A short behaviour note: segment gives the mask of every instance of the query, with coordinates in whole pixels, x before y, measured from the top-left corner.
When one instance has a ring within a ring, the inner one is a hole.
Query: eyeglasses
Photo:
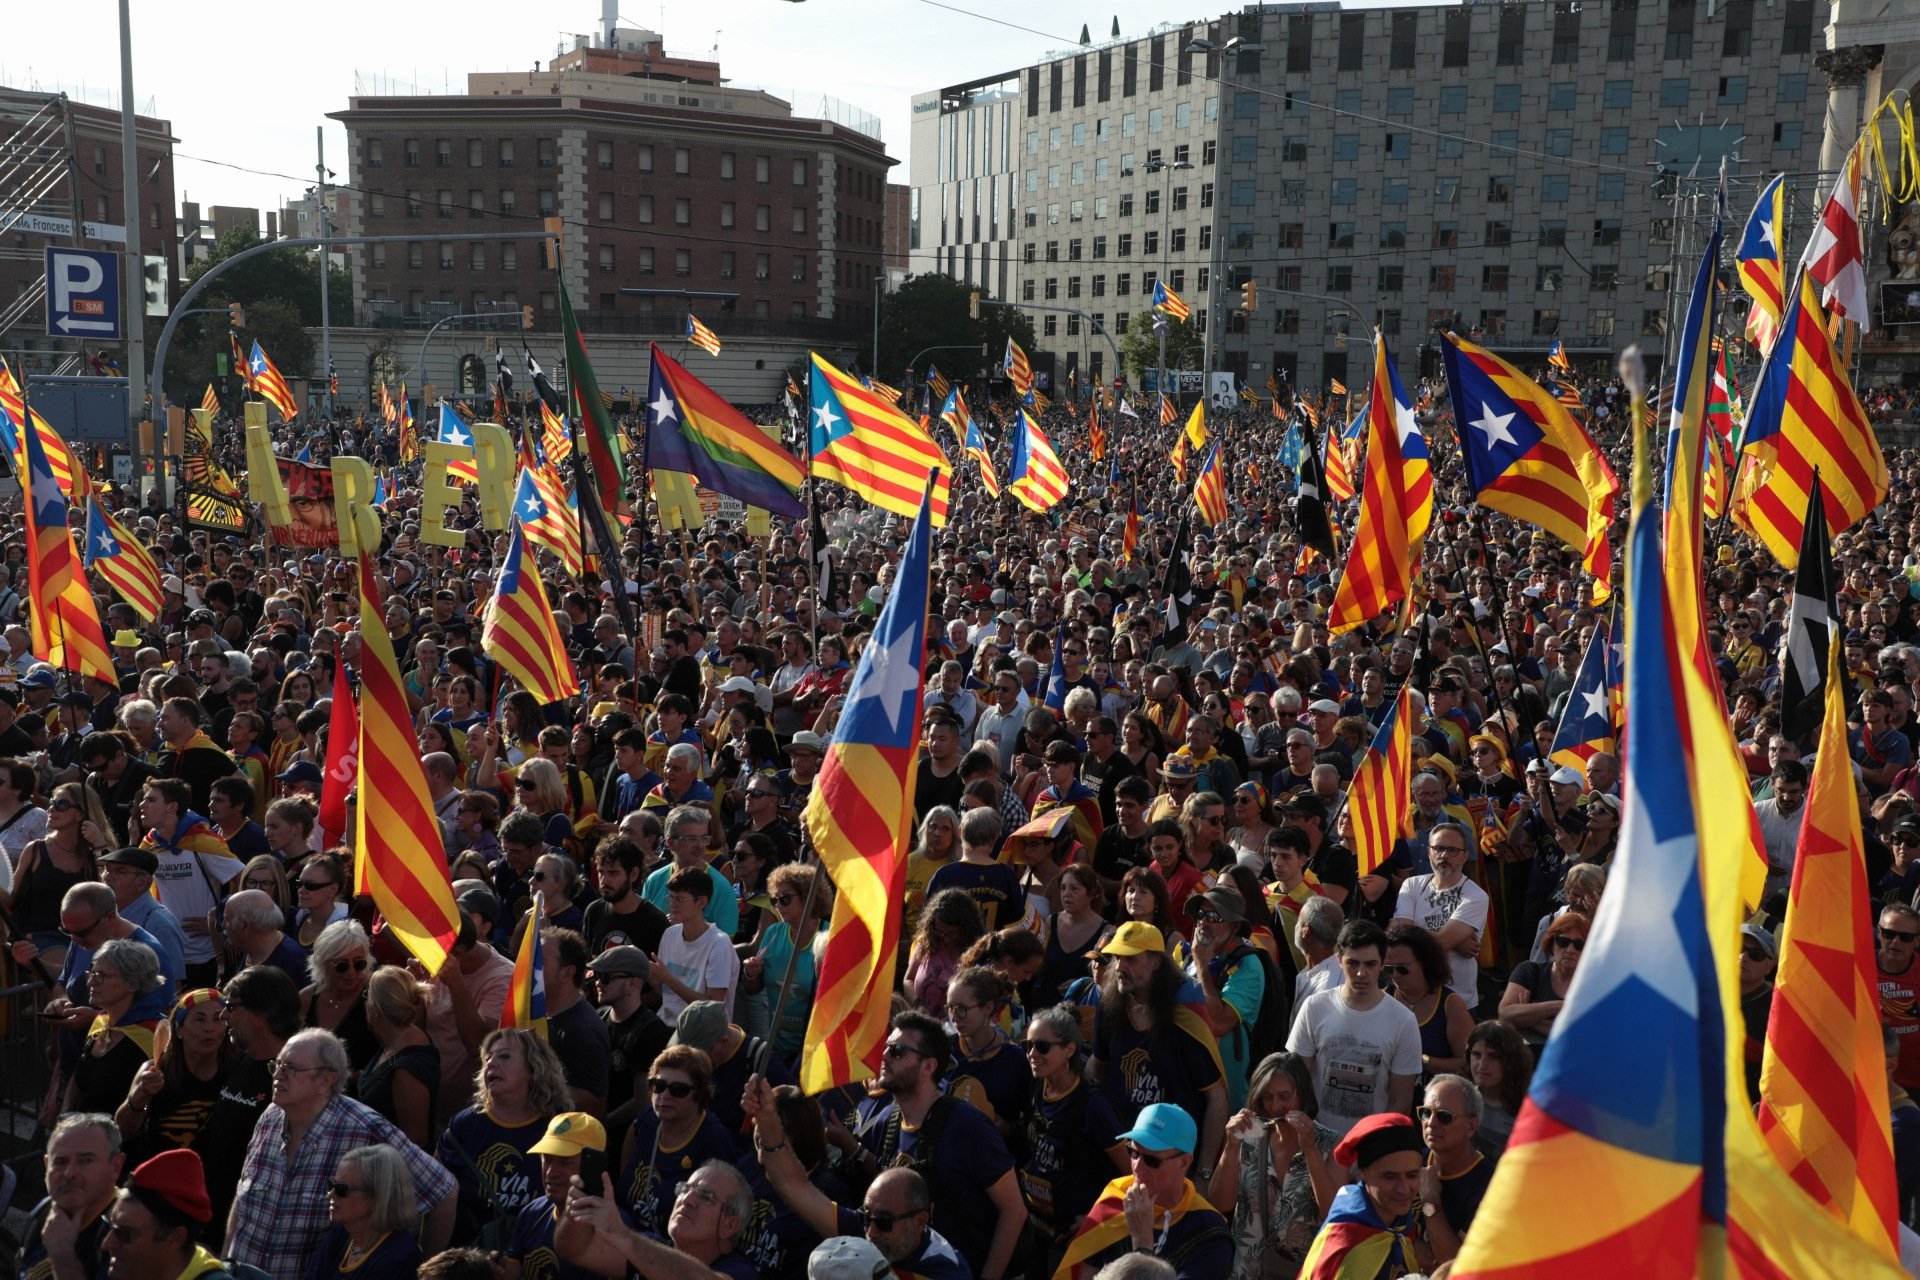
[[[1879,928],[1879,934],[1884,941],[1898,941],[1911,944],[1920,938],[1920,931],[1910,931],[1889,929],[1883,926]]]
[[[1551,947],[1556,950],[1563,949],[1584,950],[1586,938],[1570,935],[1562,935],[1551,939]]]
[[[365,972],[369,967],[370,961],[364,956],[357,959],[342,959],[334,961],[330,967],[335,974],[345,974],[350,971],[357,972]]]
[[[1451,1124],[1456,1117],[1455,1113],[1449,1109],[1422,1105],[1416,1109],[1415,1115],[1422,1121],[1430,1120],[1439,1125]]]
[[[276,892],[278,888],[277,882],[269,878],[250,878],[243,881],[243,887],[252,890],[258,890],[270,893]]]
[[[669,1081],[662,1078],[650,1078],[648,1082],[650,1089],[656,1094],[665,1093],[677,1099],[683,1100],[693,1095],[694,1087],[691,1083],[682,1081]]]
[[[695,1203],[718,1206],[722,1201],[718,1193],[708,1187],[689,1182],[682,1184],[675,1189],[675,1200],[691,1200]]]
[[[1024,1043],[1025,1050],[1029,1055],[1036,1054],[1045,1054],[1061,1047],[1062,1042],[1058,1042],[1043,1040],[1029,1040]]]
[[[1170,1155],[1160,1155],[1147,1151],[1135,1144],[1129,1144],[1129,1154],[1131,1159],[1138,1161],[1150,1169],[1157,1169],[1174,1157]]]
[[[788,892],[776,895],[773,899],[774,903],[778,906],[784,906],[799,900],[800,894]]]
[[[323,1065],[307,1066],[298,1065],[283,1060],[275,1059],[269,1066],[270,1074],[276,1077],[283,1074],[294,1074],[326,1071],[331,1069]]]
[[[1467,851],[1464,846],[1449,845],[1445,846],[1437,846],[1429,845],[1429,854],[1463,854]]]
[[[959,1017],[969,1016],[983,1007],[979,1004],[963,1004],[949,1000],[946,1007],[949,1014]]]
[[[362,1191],[364,1189],[339,1181],[330,1182],[327,1190],[329,1195],[334,1198],[345,1198]]]
[[[921,1210],[902,1212],[868,1209],[863,1207],[859,1212],[864,1228],[885,1232],[891,1231],[901,1222],[929,1211]]]

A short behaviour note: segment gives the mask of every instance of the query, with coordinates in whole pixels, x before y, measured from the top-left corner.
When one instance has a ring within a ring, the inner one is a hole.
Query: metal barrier
[[[18,1173],[20,1189],[15,1196],[16,1207],[30,1206],[34,1200],[21,1198],[42,1184],[41,1158],[45,1133],[38,1116],[52,1073],[54,1034],[38,1013],[53,989],[38,981],[0,988],[0,1161]]]

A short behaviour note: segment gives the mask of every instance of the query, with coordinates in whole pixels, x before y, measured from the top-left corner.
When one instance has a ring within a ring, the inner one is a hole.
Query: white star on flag
[[[673,421],[677,416],[677,404],[663,386],[658,397],[650,406],[654,413],[657,422],[666,422]]]
[[[1516,415],[1514,413],[1494,414],[1489,407],[1483,404],[1481,417],[1470,423],[1472,427],[1483,432],[1487,438],[1487,447],[1490,449],[1502,443],[1512,446],[1517,446],[1517,441],[1508,428],[1508,425]]]
[[[830,434],[839,419],[827,402],[823,401],[813,407],[813,415],[816,420],[816,429]]]
[[[1591,719],[1607,718],[1609,710],[1606,690],[1587,690],[1580,694],[1586,704],[1585,717]]]
[[[856,680],[862,694],[861,703],[876,702],[890,729],[897,733],[904,716],[909,713],[906,703],[920,681],[909,650],[896,656],[894,650],[901,648],[900,639],[912,640],[910,631],[904,636],[896,636],[892,645],[883,644],[876,639],[868,644],[862,660],[863,669]]]

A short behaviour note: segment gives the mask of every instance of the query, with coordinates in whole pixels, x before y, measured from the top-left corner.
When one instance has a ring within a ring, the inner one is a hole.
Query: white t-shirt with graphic
[[[1342,1136],[1362,1118],[1388,1109],[1391,1076],[1417,1077],[1423,1067],[1419,1025],[1409,1007],[1387,994],[1372,1008],[1361,1012],[1348,1004],[1344,986],[1312,995],[1301,1007],[1287,1040],[1287,1050],[1313,1059],[1319,1122]]]
[[[1459,921],[1469,925],[1477,935],[1484,934],[1489,912],[1489,897],[1484,889],[1468,878],[1447,889],[1435,889],[1433,874],[1408,877],[1400,888],[1394,918],[1410,920],[1435,936],[1450,922]],[[1447,955],[1451,971],[1450,985],[1472,1011],[1478,1004],[1478,957],[1450,950]]]
[[[683,926],[673,923],[662,936],[658,958],[677,979],[696,992],[722,988],[720,1002],[726,1007],[729,1020],[733,1015],[733,994],[738,985],[739,961],[730,937],[710,923],[691,944],[683,938]],[[672,1025],[688,1002],[669,987],[662,991],[660,1018]]]

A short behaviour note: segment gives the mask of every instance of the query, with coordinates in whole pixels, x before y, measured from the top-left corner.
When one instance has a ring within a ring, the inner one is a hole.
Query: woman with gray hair
[[[112,1113],[124,1099],[139,1067],[152,1057],[154,1026],[166,1010],[156,997],[163,984],[157,954],[145,943],[127,939],[110,939],[94,953],[87,978],[88,1003],[99,1012],[88,1031],[66,1091],[65,1111]]]
[[[1213,1173],[1207,1194],[1216,1209],[1231,1217],[1236,1254],[1232,1280],[1256,1280],[1296,1274],[1345,1176],[1331,1156],[1339,1135],[1317,1121],[1317,1102],[1310,1071],[1301,1055],[1281,1051],[1264,1057],[1250,1075],[1247,1106],[1227,1123],[1228,1141]]]
[[[328,1193],[330,1225],[309,1257],[305,1280],[411,1280],[423,1257],[415,1235],[418,1223],[415,1186],[405,1160],[390,1147],[365,1145],[348,1151],[338,1162]]]
[[[302,1024],[331,1031],[345,1042],[353,1071],[363,1070],[380,1051],[380,1042],[368,1024],[366,1004],[367,988],[373,966],[368,935],[359,923],[348,918],[328,925],[316,938],[308,963],[311,982],[301,993]]]

